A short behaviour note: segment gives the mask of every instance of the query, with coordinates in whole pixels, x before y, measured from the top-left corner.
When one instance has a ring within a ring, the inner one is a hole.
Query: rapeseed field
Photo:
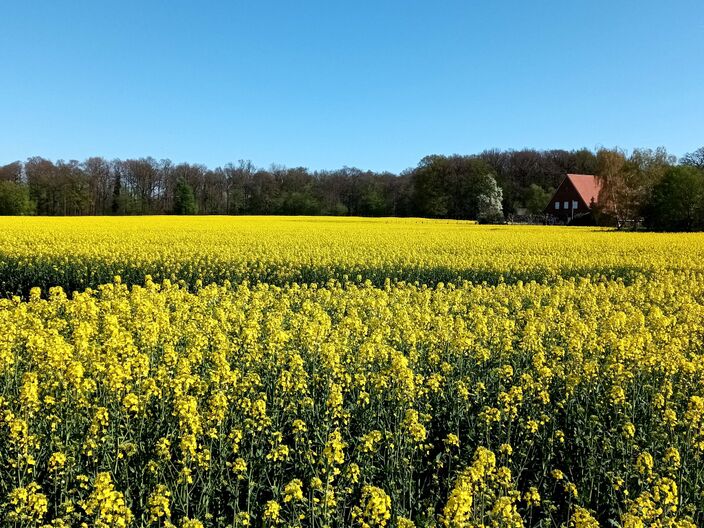
[[[539,527],[594,528],[601,526],[694,528],[704,521],[704,235],[624,233],[584,228],[493,226],[414,219],[132,217],[128,218],[12,218],[0,220],[0,480],[0,525],[21,527],[224,527],[228,526],[333,527]]]

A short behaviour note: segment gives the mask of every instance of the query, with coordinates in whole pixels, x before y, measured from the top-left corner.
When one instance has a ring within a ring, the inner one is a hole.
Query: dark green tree
[[[179,179],[176,185],[174,199],[174,206],[173,213],[179,215],[192,215],[197,214],[198,210],[197,204],[192,187],[183,179]]]
[[[704,229],[704,172],[692,166],[680,166],[670,168],[652,190],[651,199],[645,209],[645,226],[651,229],[676,231]]]
[[[121,199],[122,191],[121,174],[119,170],[117,170],[114,179],[112,196],[111,207],[111,212],[114,214],[119,214],[124,212],[121,207]]]
[[[525,194],[525,198],[524,200],[525,206],[529,213],[534,214],[542,214],[554,191],[547,191],[537,184],[533,183],[528,188]]]
[[[284,215],[306,215],[311,216],[320,214],[320,205],[316,199],[308,192],[301,192],[293,191],[287,193],[281,197],[280,213]]]
[[[413,195],[416,212],[421,216],[454,218],[459,219],[476,219],[480,211],[480,197],[493,196],[497,183],[490,165],[485,161],[475,156],[427,156],[412,173]]]
[[[30,200],[29,190],[26,185],[12,181],[4,180],[0,182],[0,215],[22,215],[33,214],[35,207],[34,203]]]

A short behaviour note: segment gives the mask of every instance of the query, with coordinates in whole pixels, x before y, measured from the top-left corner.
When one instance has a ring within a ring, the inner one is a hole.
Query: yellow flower
[[[581,507],[577,506],[570,520],[569,527],[572,528],[599,528],[599,524],[597,520],[593,517],[589,511]]]
[[[35,481],[24,487],[16,488],[9,493],[8,500],[10,506],[10,510],[8,514],[8,518],[11,522],[28,523],[40,523],[44,518],[48,510],[48,501],[46,496],[41,491],[41,487]]]
[[[630,439],[634,438],[636,429],[634,425],[630,421],[623,426],[622,431],[623,435],[625,438]]]
[[[451,446],[459,447],[460,443],[460,440],[458,436],[452,433],[449,433],[445,439],[443,441],[448,448]]]
[[[52,473],[57,472],[64,468],[67,458],[65,454],[61,452],[54,452],[49,459],[48,466],[48,470]]]
[[[355,463],[351,463],[347,468],[346,473],[347,477],[349,478],[352,483],[357,483],[359,480],[361,472],[359,465]]]
[[[648,476],[652,473],[654,462],[652,455],[646,451],[643,452],[637,457],[636,464],[638,471],[641,475]]]
[[[169,519],[171,515],[170,504],[170,498],[171,494],[166,486],[159,484],[149,497],[148,504],[150,516],[150,522],[154,523],[158,522],[161,518]]]
[[[368,485],[362,489],[362,494],[360,506],[354,509],[352,515],[363,528],[370,528],[377,527],[382,528],[386,526],[391,516],[391,498],[380,488]]]
[[[133,517],[131,510],[126,505],[123,494],[115,489],[110,473],[104,472],[98,474],[93,485],[93,489],[87,500],[81,502],[81,504],[86,514],[92,518],[96,528],[111,528],[114,526],[126,526],[130,524]]]
[[[281,461],[285,461],[288,457],[290,451],[288,445],[280,444],[282,445],[274,446],[271,450],[267,455],[266,458],[275,462]]]
[[[284,488],[284,503],[303,501],[302,481],[299,479],[292,479]]]
[[[323,455],[330,466],[343,464],[344,460],[344,449],[346,445],[342,440],[342,436],[339,430],[335,430],[330,435],[323,451]]]
[[[664,461],[667,466],[669,470],[675,472],[679,470],[681,465],[681,457],[679,451],[674,447],[670,447],[665,450],[664,456]]]
[[[494,525],[510,528],[523,528],[524,524],[522,519],[517,509],[514,498],[509,496],[502,496],[497,499],[492,508],[490,515]]]
[[[427,432],[424,426],[419,421],[419,414],[416,410],[410,409],[406,411],[404,421],[404,426],[414,442],[423,442],[427,436]]]
[[[664,411],[663,418],[664,422],[669,426],[667,427],[673,428],[678,424],[678,418],[676,412],[672,409],[667,409]]]
[[[278,524],[280,521],[280,512],[281,508],[277,501],[269,500],[265,505],[263,514],[263,518],[273,524]]]
[[[577,488],[575,484],[571,482],[565,482],[563,485],[564,490],[566,494],[573,498],[577,498],[578,496],[578,492]]]
[[[536,487],[530,487],[528,491],[525,493],[523,498],[528,506],[539,506],[541,502],[541,497]]]
[[[160,437],[156,444],[156,452],[158,457],[162,460],[169,460],[171,457],[171,443],[169,439],[164,437]]]
[[[415,523],[409,519],[401,516],[399,516],[396,521],[396,524],[397,528],[415,528]]]
[[[610,396],[611,400],[614,405],[621,405],[625,404],[625,392],[622,387],[618,386],[612,386]]]
[[[292,428],[294,432],[294,433],[301,434],[307,432],[307,428],[305,423],[303,420],[297,419],[293,421]]]
[[[138,413],[140,409],[140,404],[138,396],[133,393],[129,393],[123,398],[122,402],[123,406],[128,412],[133,413]]]
[[[377,430],[375,430],[362,436],[360,440],[361,440],[360,449],[362,452],[369,453],[376,451],[378,444],[382,440],[383,436],[381,432]]]
[[[245,478],[245,474],[248,468],[246,461],[242,457],[238,457],[231,465],[233,472],[238,475],[238,479],[241,479]]]
[[[22,385],[20,391],[20,401],[24,409],[31,414],[36,413],[40,405],[39,394],[39,387],[37,374],[33,372],[25,372],[22,377]]]

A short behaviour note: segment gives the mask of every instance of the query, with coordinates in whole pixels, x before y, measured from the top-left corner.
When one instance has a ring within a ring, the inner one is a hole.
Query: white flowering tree
[[[492,175],[487,175],[486,190],[478,198],[478,220],[483,223],[502,223],[504,219],[502,206],[503,192]]]

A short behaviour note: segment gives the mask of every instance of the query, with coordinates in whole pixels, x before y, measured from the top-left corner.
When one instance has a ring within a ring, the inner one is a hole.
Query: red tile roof
[[[584,202],[588,207],[593,202],[598,204],[598,200],[600,188],[600,183],[597,177],[593,175],[577,174],[567,174],[566,178],[571,182]]]

